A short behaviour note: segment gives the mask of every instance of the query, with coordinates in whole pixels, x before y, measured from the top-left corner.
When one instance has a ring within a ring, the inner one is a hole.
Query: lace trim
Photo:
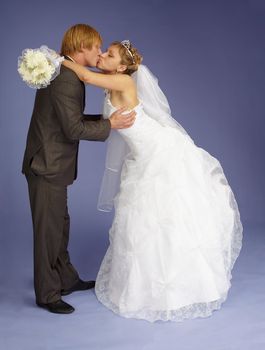
[[[127,318],[145,319],[146,321],[154,322],[159,320],[164,321],[171,321],[180,322],[186,319],[192,319],[200,317],[202,318],[209,317],[216,310],[220,309],[223,302],[226,300],[228,291],[231,286],[230,280],[232,279],[231,271],[237,258],[238,258],[242,245],[242,236],[243,228],[240,219],[240,214],[238,208],[238,206],[233,193],[230,188],[230,205],[234,212],[234,226],[231,235],[231,246],[227,251],[223,251],[224,260],[229,288],[218,300],[202,303],[196,303],[174,310],[164,310],[156,311],[144,308],[135,312],[124,312],[108,298],[108,288],[109,282],[108,278],[110,273],[112,258],[112,254],[110,248],[108,250],[103,260],[100,270],[98,274],[95,288],[96,296],[100,302],[115,313]],[[224,183],[228,185],[227,181],[223,173],[223,170],[220,164],[214,171],[222,174]]]

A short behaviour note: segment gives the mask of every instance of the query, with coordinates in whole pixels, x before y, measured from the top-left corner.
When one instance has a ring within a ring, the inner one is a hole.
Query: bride
[[[97,66],[103,73],[93,72],[69,60],[64,60],[62,64],[75,71],[82,81],[106,89],[103,117],[107,118],[118,108],[125,105],[136,112],[136,120],[131,128],[113,131],[109,139],[104,177],[102,183],[98,206],[99,210],[110,211],[114,204],[115,214],[109,233],[110,244],[98,273],[95,290],[98,299],[107,307],[121,316],[143,319],[153,322],[157,320],[181,321],[186,318],[207,317],[225,301],[230,287],[231,271],[240,251],[242,242],[242,227],[236,201],[219,162],[206,151],[196,145],[183,128],[172,118],[167,100],[160,88],[156,79],[146,66],[141,65],[141,56],[128,40],[112,43],[106,52],[101,55]]]

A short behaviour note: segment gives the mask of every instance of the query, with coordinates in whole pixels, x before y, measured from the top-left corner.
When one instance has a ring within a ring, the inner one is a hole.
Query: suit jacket
[[[26,174],[41,175],[51,182],[66,185],[70,184],[77,178],[77,163],[79,140],[104,141],[109,135],[111,127],[110,121],[102,119],[100,115],[83,115],[85,104],[85,88],[83,82],[80,81],[75,73],[66,67],[61,66],[61,72],[51,83],[47,88],[37,90],[35,100],[33,111],[28,133],[25,153],[23,162],[22,173]]]

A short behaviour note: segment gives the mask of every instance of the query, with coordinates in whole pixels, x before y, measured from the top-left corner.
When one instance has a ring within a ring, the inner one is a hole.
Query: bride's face
[[[107,50],[107,51],[100,55],[97,65],[97,67],[105,72],[113,74],[119,72],[121,72],[126,69],[126,66],[121,64],[121,57],[119,53],[119,48],[116,46],[110,46]]]

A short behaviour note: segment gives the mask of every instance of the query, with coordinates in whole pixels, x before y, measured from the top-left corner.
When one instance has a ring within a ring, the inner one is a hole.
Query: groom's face
[[[97,64],[100,56],[102,52],[101,51],[101,46],[99,42],[95,42],[97,43],[94,43],[91,49],[83,48],[84,59],[85,61],[85,65],[89,67],[96,67]]]

